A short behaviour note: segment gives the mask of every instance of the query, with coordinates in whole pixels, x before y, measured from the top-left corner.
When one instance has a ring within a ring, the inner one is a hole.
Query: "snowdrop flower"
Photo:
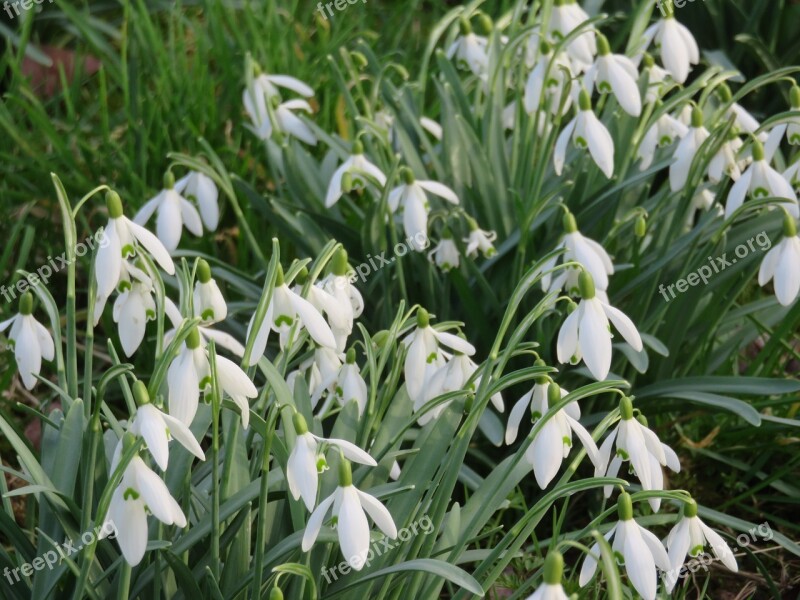
[[[786,131],[787,141],[793,145],[800,145],[800,117],[792,117]],[[800,111],[800,86],[794,85],[791,89],[790,93],[791,111]]]
[[[796,193],[800,191],[800,160],[797,160],[796,162],[784,171],[782,175],[785,180],[792,186]]]
[[[349,275],[348,258],[347,252],[340,247],[334,255],[331,265],[332,271],[322,282],[323,289],[334,300],[324,308],[330,327],[336,341],[336,349],[340,352],[344,351],[347,339],[352,332],[354,320],[360,316],[364,309],[364,303],[362,295],[352,283]]]
[[[291,494],[296,501],[302,498],[305,505],[310,512],[314,510],[317,495],[319,470],[318,466],[320,445],[336,448],[350,461],[370,466],[377,466],[376,461],[366,452],[354,444],[345,440],[323,438],[310,433],[305,419],[301,413],[295,412],[293,416],[293,425],[297,435],[294,446],[287,461],[286,480]]]
[[[449,333],[435,330],[429,323],[429,314],[425,309],[419,308],[417,314],[417,328],[402,341],[408,349],[404,365],[404,371],[408,396],[416,404],[424,391],[424,386],[427,380],[435,371],[437,366],[443,366],[440,361],[441,357],[440,344],[469,356],[473,355],[476,350],[471,344],[459,336]]]
[[[408,167],[404,167],[399,171],[404,183],[391,191],[388,196],[388,206],[392,213],[402,210],[404,227],[407,238],[413,240],[421,233],[427,237],[429,204],[427,199],[426,192],[433,194],[455,205],[459,204],[459,199],[453,190],[438,182],[422,180],[415,180],[413,173]]]
[[[462,17],[459,23],[460,29],[460,34],[446,52],[446,57],[451,61],[455,56],[456,64],[459,68],[470,70],[475,76],[484,77],[488,68],[489,60],[487,52],[487,46],[488,42],[486,38],[473,33],[470,23],[467,19]]]
[[[582,299],[577,307],[566,319],[559,332],[557,344],[557,355],[560,363],[572,362],[574,365],[582,359],[593,376],[600,382],[606,378],[610,369],[612,349],[609,319],[625,340],[635,351],[640,352],[643,347],[639,333],[630,319],[622,312],[596,297],[594,282],[588,271],[583,271],[579,276],[579,286]]]
[[[151,278],[146,272],[147,266],[140,261],[139,268],[126,264],[123,269],[127,277],[120,282],[120,294],[113,305],[113,319],[119,326],[120,341],[126,356],[130,357],[135,353],[144,338],[147,322],[156,318],[156,304],[152,295],[154,291]]]
[[[458,249],[453,240],[449,228],[445,228],[442,232],[442,238],[437,246],[432,249],[428,254],[428,258],[433,262],[445,273],[454,268],[458,268],[460,263],[460,255]]]
[[[697,515],[698,509],[695,500],[689,500],[684,505],[682,518],[672,529],[666,539],[668,554],[672,568],[666,573],[665,582],[667,592],[671,593],[677,582],[683,562],[687,555],[693,557],[702,553],[706,543],[710,544],[713,555],[734,573],[738,572],[738,566],[735,558],[729,547],[720,535],[703,523]]]
[[[332,509],[333,516],[337,518],[336,528],[342,553],[354,570],[359,571],[363,568],[370,545],[369,525],[366,516],[365,511],[385,535],[392,539],[397,537],[396,527],[389,511],[373,496],[357,489],[352,483],[352,475],[350,462],[342,456],[339,465],[339,484],[334,493],[321,502],[313,512],[308,521],[301,545],[304,552],[309,551],[315,542],[328,511]]]
[[[158,466],[163,470],[167,470],[169,455],[169,448],[168,443],[171,438],[175,439],[192,454],[201,460],[205,460],[205,456],[200,445],[190,430],[184,423],[155,407],[150,401],[149,393],[143,382],[137,380],[133,386],[133,394],[138,406],[136,414],[130,428],[131,433],[141,437],[145,440],[149,451]]]
[[[584,446],[591,461],[596,467],[601,466],[599,451],[590,433],[579,423],[580,411],[577,402],[572,402],[566,407],[558,411],[552,418],[548,419],[533,439],[525,454],[526,459],[533,469],[536,480],[541,489],[545,490],[559,470],[563,461],[568,455],[572,445],[572,432],[576,434]],[[548,385],[537,383],[531,391],[520,399],[515,407],[517,414],[512,416],[518,426],[526,407],[530,405],[531,419],[535,424],[549,409],[551,405],[558,403],[568,392],[552,382]],[[505,441],[516,438],[516,430],[510,418]]]
[[[699,49],[695,39],[689,30],[675,19],[673,14],[669,14],[647,29],[643,35],[645,49],[655,38],[655,43],[660,49],[660,56],[665,68],[676,82],[681,84],[685,83],[692,66],[698,64],[700,58]]]
[[[562,586],[563,564],[564,566],[563,556],[557,550],[550,550],[545,560],[544,567],[544,576],[543,583],[532,595],[528,596],[526,600],[570,600]]]
[[[277,95],[268,99],[263,94],[254,96],[245,92],[243,99],[246,111],[255,126],[246,125],[259,139],[264,140],[270,139],[273,134],[273,130],[277,130],[280,134],[294,137],[305,143],[313,146],[317,144],[317,139],[310,127],[293,112],[302,111],[313,113],[312,107],[305,99],[292,99],[282,103]],[[269,109],[267,103],[271,103]]]
[[[200,172],[192,171],[175,183],[175,191],[188,199],[194,199],[198,206],[202,222],[209,231],[214,231],[218,228],[219,218],[218,189],[213,179]]]
[[[490,258],[498,253],[492,243],[496,239],[497,235],[495,231],[485,231],[480,229],[474,219],[467,217],[467,219],[470,229],[469,237],[462,240],[467,245],[465,253],[469,258],[476,258],[479,252],[486,258]]]
[[[682,138],[689,132],[688,128],[679,121],[667,113],[663,113],[658,119],[648,130],[641,142],[637,151],[637,158],[641,159],[640,170],[643,171],[650,167],[653,161],[656,149],[665,147],[673,143],[676,138]]]
[[[139,456],[135,456],[125,470],[120,484],[113,493],[109,507],[107,524],[112,525],[116,532],[116,538],[125,559],[132,566],[138,565],[144,556],[148,539],[147,510],[165,525],[174,525],[180,528],[186,527],[187,520],[179,505],[171,495],[164,481],[146,465]],[[127,434],[118,445],[111,466],[112,474],[118,466],[123,449],[133,442],[133,435]]]
[[[345,191],[363,188],[367,181],[365,174],[378,181],[381,187],[386,184],[386,177],[382,171],[365,157],[362,143],[356,139],[353,145],[352,155],[334,172],[327,191],[325,201],[326,209],[337,203]],[[344,189],[343,183],[349,183],[348,190]]]
[[[728,195],[725,207],[725,219],[729,218],[743,203],[748,193],[755,198],[770,197],[784,198],[793,201],[790,203],[781,203],[794,218],[800,218],[800,212],[798,208],[798,199],[790,183],[771,167],[765,158],[764,146],[757,140],[753,141],[753,162],[732,187]]]
[[[53,360],[55,349],[53,340],[49,331],[32,316],[33,304],[33,299],[30,292],[26,292],[20,297],[18,314],[0,324],[0,332],[4,331],[11,325],[8,337],[13,343],[15,357],[22,382],[26,389],[32,390],[37,382],[36,376],[40,373],[42,358],[49,361]]]
[[[575,0],[556,0],[551,13],[549,29],[558,38],[564,38],[587,21],[589,17]],[[594,30],[587,29],[567,45],[567,53],[576,63],[582,71],[588,69],[593,62],[597,49]]]
[[[337,351],[331,348],[322,346],[316,346],[311,364],[306,366],[307,370],[310,366],[311,374],[309,385],[311,405],[314,409],[321,398],[325,393],[332,394],[335,392],[336,381],[342,367],[342,361]],[[321,410],[322,414],[327,408],[329,403],[326,403]]]
[[[208,351],[201,346],[200,334],[197,328],[193,328],[178,355],[170,364],[167,375],[169,414],[187,426],[191,425],[198,407],[200,391],[209,392],[211,388],[211,374]],[[258,391],[247,375],[238,365],[226,358],[216,355],[215,359],[220,386],[223,392],[227,394],[241,410],[243,427],[247,428],[249,424],[249,405],[247,399],[257,397]]]
[[[448,362],[433,373],[424,389],[424,393],[418,396],[413,408],[414,412],[419,411],[425,404],[442,395],[463,389],[479,366],[464,353],[456,352]],[[432,420],[437,419],[452,401],[438,404],[433,410],[427,412],[418,419],[418,423],[423,426]],[[504,408],[502,396],[498,392],[492,396],[491,401],[499,412],[503,412]],[[474,391],[480,384],[481,379],[479,376],[469,388]]]
[[[565,234],[561,241],[556,248],[564,248],[565,252],[547,261],[541,268],[545,273],[542,278],[542,289],[547,293],[566,288],[569,293],[579,294],[579,287],[578,282],[580,269],[571,268],[563,269],[555,274],[546,272],[554,268],[559,261],[568,262],[578,262],[589,272],[595,282],[596,292],[603,302],[607,302],[606,291],[609,283],[608,276],[614,274],[614,269],[611,259],[603,247],[597,242],[582,235],[578,230],[575,217],[568,211],[562,219]]]
[[[279,333],[281,348],[287,343],[289,332],[293,324],[298,320],[300,326],[306,329],[311,337],[317,344],[331,348],[337,348],[336,340],[333,333],[323,317],[311,303],[290,289],[285,282],[282,268],[278,265],[277,273],[272,297],[267,309],[264,319],[255,335],[255,340],[251,356],[257,360],[264,355],[270,330]],[[248,326],[247,336],[250,337],[255,317],[255,313]]]
[[[602,172],[609,178],[613,176],[614,162],[614,146],[613,141],[607,129],[597,118],[592,111],[591,99],[588,93],[584,88],[579,95],[579,112],[566,126],[557,139],[554,152],[554,166],[557,176],[561,174],[565,160],[567,145],[571,139],[578,148],[588,149],[592,158]]]
[[[363,416],[366,408],[368,392],[366,384],[362,375],[356,362],[355,350],[351,348],[347,353],[345,363],[340,369],[336,380],[335,389],[335,394],[341,406],[346,406],[349,402],[354,401],[357,403],[359,417]]]
[[[667,466],[675,472],[680,472],[680,462],[674,451],[659,440],[655,433],[647,427],[645,419],[643,423],[633,417],[632,399],[624,396],[620,402],[620,411],[621,419],[612,433],[606,439],[599,449],[601,462],[600,467],[596,466],[595,476],[616,477],[623,462],[629,461],[644,490],[663,490],[663,474],[660,466]],[[649,502],[654,512],[659,511],[661,498],[651,498]],[[612,486],[604,486],[605,497],[610,497]],[[616,453],[611,460],[611,451],[616,441]]]
[[[740,163],[737,159],[737,154],[743,145],[742,141],[735,133],[731,133],[729,139],[724,142],[709,164],[708,171],[709,180],[714,183],[719,183],[724,175],[728,175],[733,181],[737,181],[741,175]]]
[[[197,326],[201,344],[204,349],[209,340],[213,340],[217,347],[222,347],[238,357],[242,357],[245,351],[245,347],[231,335],[227,333],[213,329],[209,326]],[[172,340],[177,330],[185,320],[180,311],[173,301],[169,298],[165,298],[164,311],[174,328],[169,330],[164,335],[164,345],[168,345]]]
[[[572,66],[567,56],[562,52],[554,56],[551,45],[544,41],[541,44],[541,55],[526,82],[524,93],[524,105],[526,112],[530,115],[542,108],[548,108],[551,114],[556,115],[562,110],[561,103],[564,102],[563,113],[567,111],[571,105],[572,77]]]
[[[619,520],[604,537],[608,540],[614,537],[612,548],[615,554],[623,558],[625,570],[634,588],[644,600],[655,600],[658,584],[657,567],[665,572],[671,568],[668,554],[656,536],[637,523],[633,518],[631,496],[623,491],[618,500],[618,508]],[[581,587],[585,586],[592,578],[596,570],[600,551],[599,544],[595,543],[586,557],[580,572],[579,583]]]
[[[96,255],[95,272],[97,287],[97,297],[94,309],[95,325],[99,319],[107,300],[119,283],[123,275],[123,259],[133,257],[142,248],[148,252],[165,272],[171,275],[175,273],[174,264],[167,250],[157,237],[144,228],[124,216],[119,195],[111,190],[106,196],[106,202],[109,214],[109,220],[104,230],[108,244],[101,245]]]
[[[227,317],[227,306],[216,282],[211,276],[211,270],[207,261],[200,259],[197,266],[197,280],[195,284],[193,295],[193,307],[194,315],[203,319],[203,322],[209,324],[222,321]]]
[[[800,292],[800,238],[797,234],[797,229],[794,218],[787,213],[784,218],[783,237],[763,258],[758,277],[759,285],[763,287],[772,279],[776,296],[780,304],[784,306],[790,306],[795,300]]]
[[[642,105],[637,81],[638,77],[638,71],[631,59],[623,55],[612,54],[607,38],[601,34],[597,34],[597,41],[598,54],[594,63],[584,75],[584,86],[591,91],[593,84],[599,93],[612,92],[623,110],[630,115],[636,117],[640,116]]]
[[[667,71],[657,65],[650,54],[645,53],[643,61],[644,68],[642,72],[647,76],[647,88],[644,102],[647,104],[655,103],[661,99],[665,81],[669,75]]]
[[[269,99],[280,94],[279,88],[287,89],[304,97],[310,97],[314,95],[313,89],[303,82],[293,77],[285,75],[270,75],[261,72],[258,66],[254,64],[254,76],[251,87],[245,90],[245,95],[250,94],[255,97],[262,95]]]
[[[732,96],[730,88],[724,82],[718,87],[718,91],[721,101],[726,104],[730,103],[726,111],[725,118],[734,118],[734,131],[737,133],[745,133],[755,135],[760,126],[760,124],[749,112],[737,103],[732,102]],[[762,132],[756,136],[763,143],[767,141],[767,132]]]
[[[691,114],[691,126],[688,131],[682,138],[673,155],[674,162],[670,166],[669,176],[671,190],[675,192],[680,191],[685,186],[695,155],[702,144],[710,135],[708,131],[703,125],[703,114],[699,108],[695,107]]]
[[[134,218],[134,222],[139,225],[144,225],[157,210],[156,233],[158,238],[170,253],[176,250],[180,241],[184,225],[195,236],[202,236],[203,230],[202,221],[199,213],[192,203],[182,196],[175,188],[175,177],[169,170],[164,177],[164,188],[154,197],[143,205]]]

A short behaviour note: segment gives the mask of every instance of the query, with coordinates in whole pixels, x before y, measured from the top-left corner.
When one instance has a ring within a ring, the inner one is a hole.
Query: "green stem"
[[[219,516],[220,512],[220,499],[219,460],[220,440],[219,421],[220,417],[221,393],[220,384],[217,371],[215,346],[212,339],[208,346],[208,353],[212,382],[211,406],[212,410],[212,519],[211,546],[211,570],[215,580],[219,582],[220,558],[220,545],[221,525]]]
[[[252,585],[251,598],[257,600],[261,597],[260,592],[263,568],[263,559],[266,542],[266,534],[268,525],[266,513],[267,509],[269,477],[269,465],[272,441],[281,407],[277,402],[272,407],[266,430],[266,436],[264,440],[261,473],[261,482],[259,496],[258,523],[255,560],[254,565],[255,571]]]

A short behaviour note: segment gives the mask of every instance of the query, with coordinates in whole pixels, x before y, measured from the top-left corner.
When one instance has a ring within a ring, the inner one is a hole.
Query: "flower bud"
[[[106,202],[106,205],[110,218],[115,219],[119,218],[123,216],[123,212],[121,200],[119,194],[112,190],[107,193],[105,198]]]
[[[211,270],[208,262],[203,259],[198,260],[197,272],[197,276],[199,281],[204,284],[209,282],[211,279]]]
[[[645,237],[647,230],[647,223],[645,218],[641,215],[638,215],[635,221],[634,228],[634,232],[637,238],[641,238]]]
[[[622,492],[619,497],[617,503],[619,520],[624,521],[633,519],[632,502],[631,497],[627,492]]]
[[[32,314],[33,306],[33,298],[30,292],[25,292],[20,298],[19,302],[19,306],[18,310],[20,315],[28,315]]]
[[[140,380],[136,380],[133,385],[132,390],[135,402],[137,406],[142,406],[146,404],[150,403],[150,399],[148,391],[146,385]]]
[[[560,585],[562,580],[564,562],[562,554],[555,550],[549,551],[544,564],[544,583],[548,585]]]

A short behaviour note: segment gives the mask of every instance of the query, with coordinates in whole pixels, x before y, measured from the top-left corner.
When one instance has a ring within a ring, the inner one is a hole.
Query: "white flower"
[[[306,329],[311,337],[317,344],[331,348],[337,348],[336,340],[332,331],[320,313],[310,302],[291,290],[284,281],[282,270],[279,266],[272,297],[267,309],[264,319],[255,335],[255,340],[252,350],[252,356],[257,360],[264,354],[270,330],[279,333],[281,348],[286,344],[291,327],[297,319],[300,326]],[[247,337],[250,338],[255,313],[248,326]]]
[[[432,249],[428,254],[428,258],[433,262],[441,269],[445,272],[458,267],[460,263],[460,255],[458,249],[453,240],[449,229],[445,229],[442,234],[442,238],[437,246]]]
[[[336,381],[342,367],[342,361],[338,352],[334,349],[322,346],[315,347],[312,364],[303,365],[307,370],[310,366],[311,374],[309,385],[311,405],[314,409],[321,398],[325,393],[332,394],[335,392]],[[328,408],[329,402],[326,402],[321,411],[322,414]]]
[[[192,203],[182,196],[175,188],[175,179],[171,172],[167,172],[164,177],[164,188],[154,197],[143,205],[134,218],[134,223],[144,226],[153,213],[157,211],[156,233],[158,238],[171,254],[177,248],[181,238],[183,226],[196,236],[202,236],[203,230],[202,220],[199,213]]]
[[[168,369],[167,376],[169,407],[169,414],[188,426],[192,423],[198,407],[200,391],[209,392],[211,384],[208,350],[201,346],[200,333],[195,327],[190,333],[178,355],[171,363]],[[249,405],[246,398],[257,398],[258,391],[245,372],[233,362],[216,354],[215,359],[220,387],[234,402],[241,410],[243,427],[247,429],[249,422]]]
[[[595,476],[616,477],[623,462],[629,461],[644,490],[660,490],[664,488],[661,466],[667,466],[675,472],[680,472],[680,462],[674,451],[660,440],[646,425],[634,418],[631,399],[625,396],[620,403],[621,419],[614,431],[606,438],[600,448],[601,465],[595,469]],[[654,512],[659,511],[661,498],[650,498],[649,503]],[[605,497],[610,497],[612,486],[604,486]],[[616,453],[611,460],[611,451],[616,440]]]
[[[285,135],[293,136],[305,143],[313,146],[317,144],[317,139],[310,127],[295,115],[293,111],[313,112],[312,108],[306,100],[300,99],[293,99],[283,102],[276,96],[268,100],[264,94],[254,96],[245,91],[243,98],[245,109],[255,126],[247,126],[259,139],[264,140],[271,138],[274,129]],[[272,113],[267,106],[267,102],[272,102]]]
[[[332,271],[321,283],[322,288],[328,295],[331,300],[326,302],[325,310],[331,330],[336,340],[336,349],[340,352],[344,351],[347,339],[352,332],[354,320],[360,316],[364,309],[364,303],[362,295],[352,283],[348,271],[348,255],[344,249],[340,248],[336,253],[332,261]]]
[[[40,373],[42,358],[53,361],[55,349],[53,340],[49,331],[32,316],[33,298],[29,292],[25,292],[20,298],[18,314],[0,324],[0,333],[11,326],[8,338],[14,343],[14,353],[21,379],[25,387],[30,391],[37,382],[36,376]]]
[[[439,197],[453,204],[459,204],[459,199],[453,190],[438,182],[422,180],[415,180],[413,173],[408,167],[402,167],[401,174],[405,183],[391,190],[388,196],[388,206],[393,213],[402,210],[404,227],[407,238],[414,241],[420,233],[427,238],[428,226],[428,213],[430,209],[426,194],[426,191]]]
[[[313,89],[303,82],[293,77],[285,75],[269,75],[265,73],[261,73],[254,77],[251,88],[245,90],[245,94],[250,94],[255,97],[260,94],[265,95],[267,99],[280,94],[278,88],[282,88],[290,90],[304,97],[310,97],[314,95]]]
[[[549,28],[558,38],[564,38],[590,18],[575,0],[566,0],[557,3],[552,9]],[[592,29],[586,29],[567,46],[567,53],[577,64],[581,71],[588,69],[594,60],[594,56],[597,51],[595,33]]]
[[[708,171],[709,180],[714,183],[719,183],[723,175],[728,175],[733,181],[737,181],[741,175],[740,161],[737,160],[737,154],[743,145],[742,139],[734,135],[724,142],[709,164]]]
[[[677,582],[686,555],[694,557],[702,553],[706,543],[710,544],[714,556],[724,564],[730,571],[738,572],[738,566],[735,558],[729,547],[720,535],[703,523],[697,515],[697,503],[693,500],[689,500],[684,506],[683,516],[671,530],[666,539],[671,568],[665,577],[666,592],[671,593]]]
[[[661,59],[665,67],[675,81],[681,84],[685,83],[692,66],[698,64],[700,58],[698,45],[690,31],[675,19],[673,15],[669,15],[647,29],[644,33],[644,47],[648,47],[653,38],[660,49]]]
[[[640,352],[643,347],[639,333],[630,319],[623,313],[595,296],[595,290],[591,275],[583,270],[579,276],[579,286],[582,298],[579,305],[566,319],[559,332],[557,344],[557,355],[560,363],[577,363],[582,359],[593,376],[600,381],[606,378],[610,369],[612,350],[611,335],[609,324],[609,319],[625,340],[635,351]]]
[[[214,180],[200,172],[192,171],[175,183],[175,190],[189,200],[193,198],[197,203],[202,222],[209,231],[216,231],[219,221],[219,212],[218,197],[219,193]]]
[[[194,316],[202,318],[203,322],[209,324],[222,321],[227,317],[227,305],[222,295],[216,282],[211,276],[211,272],[209,264],[205,260],[199,259],[197,269],[197,278],[194,289],[193,296],[193,306]]]
[[[345,176],[350,180],[350,189],[359,189],[364,187],[367,182],[366,175],[378,181],[381,187],[386,184],[386,177],[382,171],[365,157],[363,147],[360,141],[356,141],[353,145],[352,155],[344,161],[340,167],[335,171],[330,181],[325,200],[325,206],[329,208],[336,204],[345,191],[342,186]]]
[[[524,92],[524,106],[527,113],[532,114],[540,109],[545,108],[549,110],[551,114],[560,114],[562,99],[564,103],[563,112],[566,113],[572,103],[571,92],[573,87],[572,78],[572,66],[567,56],[562,52],[554,56],[549,44],[542,42],[542,54],[539,58],[537,63],[527,79]]]
[[[790,306],[795,300],[800,292],[800,238],[797,234],[797,229],[793,217],[786,215],[784,221],[783,237],[780,242],[770,249],[763,258],[758,277],[759,285],[763,287],[771,280],[773,280],[774,290],[779,303],[784,306]]]
[[[200,445],[186,425],[177,419],[161,411],[151,403],[145,386],[140,380],[134,383],[134,396],[139,406],[130,428],[131,433],[141,437],[145,440],[148,449],[157,464],[162,470],[166,471],[168,465],[169,453],[168,441],[173,437],[185,448],[200,460],[205,460],[205,456]]]
[[[486,258],[490,258],[497,253],[495,248],[492,243],[496,239],[497,235],[495,231],[486,231],[479,229],[476,222],[468,217],[468,221],[470,226],[470,232],[468,238],[462,239],[467,246],[465,252],[468,257],[473,258],[477,257],[479,252]]]
[[[642,72],[647,76],[647,88],[644,102],[647,104],[655,103],[661,99],[664,83],[670,74],[666,70],[655,64],[655,62],[650,54],[645,54],[644,59],[644,67]]]
[[[233,354],[239,357],[243,356],[245,351],[245,347],[231,335],[227,333],[215,330],[208,326],[197,326],[200,337],[201,346],[205,347],[209,340],[213,340],[216,346],[224,348]],[[173,301],[169,297],[165,298],[164,310],[166,315],[174,327],[164,334],[164,345],[168,345],[172,340],[177,329],[185,320],[180,311]]]
[[[488,69],[489,61],[487,51],[487,38],[473,34],[468,21],[463,17],[460,22],[461,33],[446,51],[446,56],[450,61],[455,57],[457,67],[470,70],[475,76],[484,77]]]
[[[426,381],[435,371],[437,367],[443,366],[441,353],[439,348],[440,344],[467,355],[473,355],[476,350],[470,343],[458,336],[450,333],[438,331],[432,328],[429,323],[429,315],[424,309],[420,308],[417,314],[417,328],[402,341],[408,349],[404,365],[407,393],[412,402],[416,403],[423,393]]]
[[[547,261],[541,268],[545,273],[542,278],[542,290],[548,293],[566,288],[569,293],[577,293],[580,269],[572,268],[563,269],[555,274],[546,272],[554,268],[559,261],[568,262],[578,262],[589,272],[595,283],[596,291],[602,300],[607,302],[606,291],[609,283],[608,276],[614,274],[614,267],[610,257],[603,247],[597,242],[584,236],[578,231],[574,216],[568,212],[563,219],[565,234],[563,238],[556,248],[564,248],[565,252]]]
[[[783,178],[781,174],[771,167],[765,157],[764,146],[756,139],[753,143],[753,162],[731,188],[727,198],[725,209],[725,219],[729,218],[744,202],[745,197],[748,193],[755,198],[777,197],[790,200],[793,202],[780,204],[795,218],[800,218],[800,212],[798,208],[798,199],[790,183]]]
[[[625,570],[634,588],[644,600],[655,600],[658,584],[658,576],[656,567],[666,572],[671,568],[668,553],[656,536],[641,526],[633,519],[630,494],[622,492],[618,501],[619,520],[604,537],[609,541],[613,535],[612,551],[624,559]],[[591,580],[596,570],[600,552],[599,543],[594,543],[586,557],[580,572],[579,583],[582,588]]]
[[[336,380],[335,389],[335,393],[341,406],[345,406],[352,401],[356,401],[358,408],[358,413],[359,417],[363,416],[366,406],[368,393],[366,383],[355,360],[355,350],[351,348],[347,354],[345,363],[340,369]]]
[[[659,118],[648,130],[641,142],[637,151],[637,158],[641,158],[640,170],[645,170],[651,165],[657,148],[661,148],[670,144],[677,138],[682,138],[689,132],[688,128],[679,121],[667,113],[663,113]]]
[[[151,279],[145,272],[146,266],[142,264],[143,270],[127,264],[122,268],[131,279],[120,282],[120,288],[121,292],[113,305],[113,321],[119,324],[119,333],[121,345],[126,356],[130,357],[135,353],[144,338],[147,322],[156,318],[156,304],[152,295],[154,291]]]
[[[591,461],[596,467],[601,466],[601,461],[599,451],[590,433],[579,423],[580,409],[577,402],[571,402],[546,421],[544,425],[533,439],[525,454],[526,459],[533,469],[536,480],[541,489],[545,489],[559,471],[564,458],[567,457],[572,446],[572,432],[576,434],[584,446]],[[532,389],[519,400],[512,410],[505,438],[508,445],[516,439],[518,427],[526,408],[530,407],[531,420],[535,423],[549,410],[551,404],[559,402],[568,392],[554,383],[537,382]]]
[[[120,198],[116,192],[108,192],[106,199],[109,215],[109,221],[103,232],[107,243],[99,247],[96,257],[95,268],[95,276],[97,284],[97,297],[94,309],[95,325],[99,320],[106,302],[120,281],[123,275],[123,259],[133,257],[139,250],[139,244],[148,252],[165,272],[171,275],[175,273],[174,264],[167,250],[157,237],[143,227],[126,218],[123,214]]]
[[[370,516],[381,531],[391,539],[397,538],[397,530],[390,513],[375,497],[359,490],[352,483],[351,465],[347,459],[340,458],[339,484],[334,493],[321,502],[313,512],[308,521],[301,545],[304,552],[308,552],[315,542],[326,515],[332,506],[332,515],[338,519],[336,527],[342,554],[355,571],[360,571],[363,567],[369,550],[370,542],[369,526],[365,512]]]
[[[800,160],[798,160],[783,172],[783,176],[785,180],[789,182],[789,183],[796,192],[800,191]]]
[[[678,145],[673,155],[674,161],[670,166],[669,176],[671,190],[675,192],[680,191],[685,186],[695,155],[702,144],[710,135],[708,131],[703,125],[703,118],[702,111],[695,107],[691,114],[691,126]]]
[[[443,366],[437,369],[432,375],[424,388],[424,393],[418,396],[413,408],[414,412],[419,411],[425,404],[438,397],[447,393],[463,389],[466,384],[478,368],[477,364],[465,354],[456,352],[452,358]],[[446,408],[450,405],[452,400],[439,404],[432,410],[423,415],[418,419],[418,423],[423,426],[432,420],[437,419]],[[492,403],[499,412],[503,412],[504,408],[502,396],[498,392],[491,397]],[[469,389],[475,390],[480,384],[481,378],[477,377]]]
[[[599,92],[612,92],[624,111],[634,117],[640,116],[642,107],[641,98],[637,82],[638,76],[638,71],[631,59],[623,55],[612,54],[607,39],[602,34],[598,34],[597,39],[598,54],[594,64],[587,71],[584,76],[584,86],[591,91],[593,84]]]
[[[567,146],[570,140],[578,147],[582,149],[588,149],[592,158],[602,172],[609,178],[613,176],[614,162],[614,146],[613,141],[607,129],[597,118],[592,111],[590,96],[586,90],[581,90],[579,97],[579,113],[566,126],[557,139],[554,152],[554,167],[557,175],[561,174],[565,160]]]
[[[116,538],[125,559],[132,566],[137,566],[145,554],[148,538],[148,530],[147,515],[148,511],[166,525],[174,525],[183,529],[187,524],[186,517],[160,477],[149,468],[139,456],[135,456],[125,470],[121,483],[115,490],[112,496],[108,511],[108,522],[116,531]],[[112,473],[119,463],[123,442],[119,441],[111,467]]]
[[[549,551],[544,564],[544,582],[532,595],[528,596],[526,600],[568,600],[568,597],[564,590],[561,582],[563,573],[563,556],[557,551],[553,549]]]
[[[318,475],[319,445],[331,446],[339,449],[347,460],[370,466],[377,466],[376,461],[366,452],[350,442],[339,439],[328,439],[316,436],[308,431],[307,423],[301,413],[295,413],[293,417],[294,428],[297,435],[295,443],[287,462],[286,479],[290,492],[295,500],[302,499],[308,510],[313,511],[316,501],[318,486]]]

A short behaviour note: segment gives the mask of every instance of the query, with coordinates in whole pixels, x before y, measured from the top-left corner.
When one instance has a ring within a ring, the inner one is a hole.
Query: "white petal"
[[[394,540],[397,536],[397,532],[395,524],[391,515],[384,505],[373,496],[360,490],[356,490],[362,506],[373,520],[380,530],[390,538]]]
[[[710,528],[700,521],[700,526],[703,533],[711,546],[712,551],[723,563],[728,569],[734,572],[738,572],[738,567],[735,558],[730,549],[721,536],[717,532]]]
[[[313,545],[318,535],[325,517],[328,511],[333,503],[336,496],[340,493],[340,489],[336,489],[338,490],[319,503],[317,507],[310,516],[306,526],[301,545],[303,551],[308,552]]]
[[[336,348],[336,340],[330,328],[320,313],[306,300],[293,292],[289,291],[289,295],[292,305],[309,334],[318,344],[331,348]]]
[[[420,180],[415,183],[425,190],[436,195],[453,204],[459,204],[459,198],[452,189],[440,183],[432,181],[426,181]]]
[[[634,587],[644,600],[655,600],[657,585],[657,577],[656,568],[653,557],[634,522],[631,520],[620,523],[626,528],[623,553],[625,561],[625,569]]]
[[[377,462],[365,451],[360,448],[356,445],[346,440],[334,438],[327,439],[321,438],[315,438],[320,441],[324,441],[331,445],[335,446],[341,449],[344,455],[348,460],[362,464],[372,466],[377,466]]]
[[[441,332],[430,328],[439,343],[455,351],[460,352],[468,356],[471,356],[475,354],[476,350],[474,346],[464,339],[456,335],[446,332]]]
[[[170,275],[174,275],[175,271],[174,264],[167,250],[157,237],[144,228],[121,216],[130,232],[136,239],[150,254],[164,271]]]
[[[638,352],[643,349],[642,341],[638,331],[630,318],[619,310],[608,304],[601,304],[603,310],[610,321],[632,348]]]
[[[168,465],[169,452],[166,425],[162,418],[159,410],[151,404],[145,404],[139,408],[134,423],[134,432],[142,436],[146,443],[149,451],[158,466],[165,471]]]
[[[370,542],[369,533],[369,525],[356,488],[352,485],[341,489],[342,497],[338,513],[338,519],[337,530],[342,553],[345,559],[350,562],[354,569],[358,571],[362,567],[368,551]]]
[[[739,179],[732,187],[728,195],[725,208],[725,219],[730,218],[733,214],[743,203],[746,195],[748,191],[753,174],[753,167],[747,169],[743,175]]]
[[[185,448],[195,456],[201,460],[205,460],[205,456],[202,448],[194,436],[190,429],[179,420],[167,414],[160,415],[168,427],[170,435],[176,440]]]
[[[613,141],[607,129],[596,117],[591,111],[582,111],[582,114],[586,120],[585,132],[589,151],[593,159],[602,172],[609,178],[613,176],[614,162],[614,148]]]
[[[591,300],[583,300],[580,305],[584,307],[584,312],[581,318],[578,331],[580,348],[585,364],[594,377],[601,381],[605,379],[610,369],[612,349],[610,333],[608,329],[608,322],[601,302],[595,298]]]
[[[125,487],[121,485],[114,492],[109,508],[109,519],[114,525],[116,532],[116,539],[126,560],[130,565],[135,566],[140,563],[145,553],[148,539],[147,520],[143,502],[139,500],[124,500]]]
[[[190,232],[196,236],[202,236],[203,232],[202,220],[198,211],[188,200],[181,198],[180,201],[180,210],[184,225]]]
[[[513,443],[517,437],[519,428],[522,418],[525,414],[530,403],[532,392],[531,390],[521,397],[515,404],[510,412],[505,437],[505,443],[509,445]]]
[[[557,175],[561,175],[566,155],[566,150],[577,123],[577,119],[573,118],[559,135],[555,145],[553,158],[554,162],[554,170]]]

